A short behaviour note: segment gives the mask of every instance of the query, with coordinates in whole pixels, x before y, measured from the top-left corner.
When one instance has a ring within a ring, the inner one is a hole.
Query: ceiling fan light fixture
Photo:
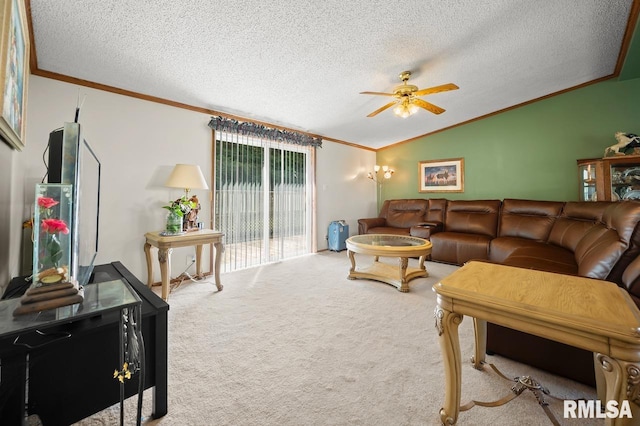
[[[391,93],[387,92],[374,92],[368,91],[359,93],[363,94],[395,97],[395,99],[367,115],[367,117],[372,117],[392,107],[395,115],[404,118],[414,114],[418,109],[422,108],[434,114],[440,114],[446,111],[442,108],[430,103],[420,98],[421,96],[425,96],[430,94],[460,89],[457,85],[450,83],[432,87],[421,89],[414,85],[408,84],[408,81],[411,75],[411,71],[403,71],[399,76],[403,84],[398,86]]]
[[[418,111],[418,107],[415,105],[406,101],[399,102],[394,109],[394,113],[399,117],[406,118],[414,114]]]

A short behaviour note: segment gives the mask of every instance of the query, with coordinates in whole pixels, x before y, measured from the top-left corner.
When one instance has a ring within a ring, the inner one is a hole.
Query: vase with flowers
[[[69,281],[69,267],[71,259],[71,235],[69,227],[71,222],[72,208],[72,185],[58,184],[37,184],[36,189],[36,206],[33,224],[34,241],[33,274],[34,282],[40,285],[47,285]]]
[[[171,202],[167,205],[163,206],[163,208],[168,210],[169,212],[167,216],[165,231],[162,233],[165,235],[179,235],[184,232],[183,223],[184,218],[190,213],[192,209],[196,208],[197,204],[184,196]]]

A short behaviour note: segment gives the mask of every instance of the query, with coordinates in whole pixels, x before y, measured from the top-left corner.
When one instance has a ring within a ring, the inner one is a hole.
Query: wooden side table
[[[625,401],[629,403],[634,418],[606,418],[605,425],[635,425],[640,414],[640,312],[627,292],[611,282],[481,262],[471,261],[433,286],[437,296],[437,305],[435,310],[436,324],[445,367],[445,401],[440,413],[442,424],[455,425],[461,408],[461,356],[458,329],[464,315],[473,317],[475,330],[475,354],[472,361],[476,369],[481,369],[485,359],[487,321],[594,352],[598,396],[604,408],[606,401],[617,401],[617,408]]]
[[[196,274],[198,278],[215,274],[215,283],[219,292],[223,289],[220,278],[220,268],[221,256],[223,249],[222,239],[224,235],[223,233],[207,229],[189,232],[183,235],[167,236],[161,235],[161,232],[150,232],[145,234],[146,241],[144,247],[146,256],[148,275],[148,286],[151,287],[154,281],[153,270],[150,250],[152,246],[158,248],[158,258],[160,266],[162,289],[162,299],[166,301],[169,295],[169,287],[171,271],[171,263],[170,259],[173,248],[195,246],[196,248]],[[213,265],[213,271],[203,274],[201,267],[202,248],[204,244],[212,244],[215,248],[215,261]]]

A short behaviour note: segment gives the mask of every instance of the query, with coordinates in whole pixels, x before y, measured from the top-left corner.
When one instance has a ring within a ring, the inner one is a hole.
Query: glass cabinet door
[[[596,181],[599,176],[597,164],[596,162],[586,162],[578,165],[580,190],[579,199],[581,201],[596,201],[598,197]]]
[[[611,196],[613,201],[632,199],[636,200],[640,200],[640,162],[628,163],[614,163],[612,162],[610,166],[611,180]]]

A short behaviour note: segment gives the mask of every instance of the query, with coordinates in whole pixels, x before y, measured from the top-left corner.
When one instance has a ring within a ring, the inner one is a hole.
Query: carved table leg
[[[353,251],[349,250],[348,249],[347,253],[350,260],[351,266],[348,277],[346,278],[350,279],[354,279],[356,278],[351,275],[355,272],[356,266],[355,258],[355,254]]]
[[[474,325],[475,349],[475,353],[471,360],[475,369],[479,370],[483,370],[483,364],[485,363],[486,349],[486,343],[487,325],[486,320],[476,319],[478,318],[473,318]]]
[[[399,262],[399,273],[400,287],[397,289],[401,292],[409,292],[409,286],[407,282],[406,275],[406,273],[408,265],[408,258],[404,257],[400,257]]]
[[[593,353],[594,370],[596,385],[597,399],[601,401],[606,401],[606,383],[603,369],[600,364],[597,357],[599,353]]]
[[[153,268],[151,256],[150,252],[151,246],[151,244],[147,243],[145,243],[144,248],[146,258],[147,266],[148,277],[147,284],[149,288],[151,288],[153,284],[154,279],[153,274]]]
[[[166,301],[168,300],[171,269],[171,263],[170,259],[172,251],[171,247],[168,249],[158,249],[158,258],[160,265],[162,288],[162,299]]]
[[[202,266],[201,262],[203,247],[203,245],[199,244],[201,245],[196,245],[196,275],[198,278],[202,278]]]
[[[215,277],[215,281],[218,291],[222,291],[223,287],[220,278],[220,267],[222,255],[223,250],[224,250],[222,242],[215,242],[214,245],[216,254],[215,255],[215,271],[214,269]]]
[[[457,421],[460,407],[461,391],[461,356],[459,340],[458,327],[464,317],[460,315],[442,308],[439,303],[435,310],[436,329],[438,330],[439,337],[439,341],[442,353],[445,371],[445,399],[443,408],[440,409],[440,417],[443,425],[454,425]]]
[[[617,401],[617,408],[619,411],[619,417],[605,418],[605,425],[610,426],[629,426],[637,424],[637,418],[640,417],[640,363],[629,362],[615,359],[603,354],[595,353],[595,359],[597,363],[596,368],[600,368],[604,375],[606,386],[606,390],[605,401],[602,401],[603,406],[609,401]],[[628,408],[631,413],[625,413]]]
[[[423,271],[427,272],[427,274],[423,276],[425,277],[427,277],[429,276],[427,271],[426,270],[424,263],[426,259],[426,256],[420,256],[419,258],[418,265],[419,269],[423,270]]]

